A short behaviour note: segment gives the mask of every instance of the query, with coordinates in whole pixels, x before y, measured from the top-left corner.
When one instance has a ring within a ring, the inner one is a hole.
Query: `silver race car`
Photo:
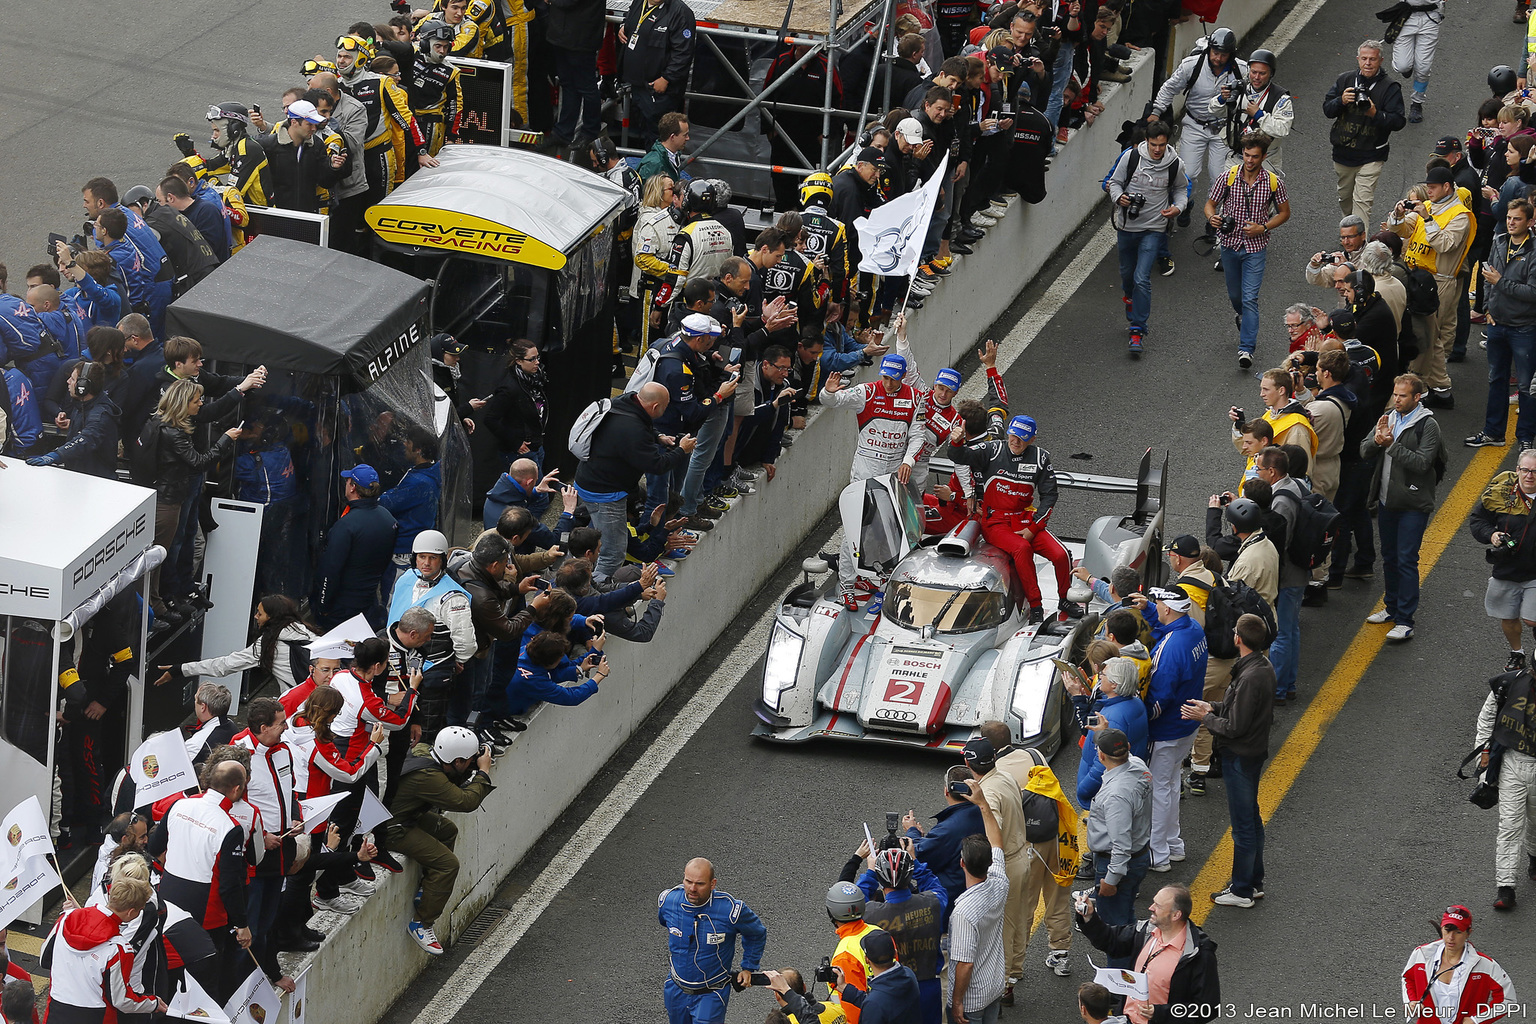
[[[1090,606],[1084,619],[1049,618],[1042,624],[1028,624],[1022,588],[1010,557],[982,539],[978,523],[969,520],[944,537],[922,537],[920,509],[911,490],[888,475],[850,484],[839,497],[845,522],[862,522],[858,575],[874,593],[857,612],[840,603],[835,574],[819,585],[812,577],[828,571],[825,559],[807,559],[805,580],[783,598],[769,640],[753,735],[781,743],[821,738],[861,740],[921,748],[961,748],[987,719],[1007,722],[1015,744],[1036,747],[1049,757],[1072,735],[1072,716],[1056,660],[1077,665],[1094,633],[1103,607],[1080,583],[1068,599]],[[1119,563],[1137,567],[1149,584],[1162,581],[1163,506],[1167,458],[1156,464],[1148,449],[1135,480],[1057,472],[1060,488],[1136,496],[1132,514],[1096,518],[1084,540],[1061,539],[1070,554],[1094,575],[1104,577]],[[1053,571],[1043,558],[1036,561],[1046,593],[1055,587]]]

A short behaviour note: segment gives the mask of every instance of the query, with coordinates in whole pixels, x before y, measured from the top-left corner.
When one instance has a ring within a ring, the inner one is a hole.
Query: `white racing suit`
[[[912,385],[905,383],[893,394],[887,394],[882,384],[877,381],[860,384],[831,393],[823,390],[820,399],[824,406],[857,410],[859,432],[849,480],[856,482],[897,471],[902,464],[915,467],[926,437],[924,398]],[[857,548],[862,522],[845,522],[838,569],[841,593],[852,594],[857,574]]]
[[[1409,15],[1392,46],[1392,64],[1394,72],[1406,78],[1411,77],[1413,83],[1411,96],[1408,102],[1422,106],[1425,101],[1441,24],[1444,19],[1444,0],[1413,0],[1413,6],[1418,9]]]
[[[1244,62],[1231,58],[1219,74],[1213,73],[1206,52],[1186,57],[1162,85],[1153,104],[1153,111],[1164,117],[1171,116],[1174,101],[1181,93],[1185,98],[1185,111],[1180,132],[1178,152],[1189,181],[1192,214],[1203,208],[1203,198],[1198,186],[1203,170],[1207,175],[1206,190],[1237,160],[1225,141],[1226,114],[1211,114],[1212,99],[1219,101],[1222,86],[1237,88],[1248,80],[1248,68]]]

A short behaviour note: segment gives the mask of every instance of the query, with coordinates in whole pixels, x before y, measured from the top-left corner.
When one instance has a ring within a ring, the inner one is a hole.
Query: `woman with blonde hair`
[[[652,337],[661,327],[661,312],[655,309],[655,294],[668,270],[668,258],[672,248],[673,238],[680,224],[680,192],[675,181],[666,175],[655,175],[646,182],[642,195],[641,206],[632,236],[634,270],[630,290],[639,302],[641,311],[639,354],[643,354],[649,346]]]
[[[233,454],[235,439],[240,432],[238,425],[223,432],[206,451],[198,451],[193,438],[194,418],[203,406],[203,387],[191,379],[174,381],[164,392],[152,417],[159,427],[153,434],[156,496],[155,542],[168,552],[161,569],[153,571],[151,585],[151,604],[156,616],[156,629],[183,623],[193,608],[182,605],[192,594],[161,595],[160,580],[164,565],[175,565],[182,545],[192,543],[197,521],[195,517],[203,471],[210,465]]]

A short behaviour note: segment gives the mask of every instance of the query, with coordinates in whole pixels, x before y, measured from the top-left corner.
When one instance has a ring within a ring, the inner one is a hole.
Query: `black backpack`
[[[154,488],[157,482],[161,422],[157,416],[151,415],[146,421],[138,436],[129,440],[126,446],[131,478],[133,483],[143,487]]]
[[[301,641],[278,641],[286,645],[289,661],[289,666],[293,681],[295,685],[302,683],[309,675],[310,656],[307,644]]]
[[[1309,491],[1299,495],[1289,490],[1275,490],[1274,495],[1275,502],[1284,497],[1296,503],[1298,509],[1293,531],[1287,537],[1283,554],[1293,565],[1310,571],[1323,565],[1331,553],[1340,528],[1341,517],[1335,506],[1318,491]]]
[[[1055,800],[1044,795],[1021,789],[1027,842],[1038,843],[1051,841],[1057,839],[1059,824],[1059,809]],[[1026,751],[1037,766],[1046,764],[1032,747]]]
[[[1205,609],[1205,629],[1210,657],[1221,659],[1238,657],[1238,652],[1233,635],[1238,618],[1244,614],[1254,614],[1263,619],[1271,639],[1276,635],[1276,621],[1270,605],[1257,591],[1243,581],[1218,578],[1210,589]],[[1181,577],[1177,582],[1183,585],[1186,581],[1202,588],[1207,587],[1203,581],[1189,577]]]
[[[1439,308],[1438,288],[1433,274],[1422,268],[1414,268],[1409,270],[1406,286],[1407,297],[1406,310],[1413,314],[1428,316],[1436,313]]]

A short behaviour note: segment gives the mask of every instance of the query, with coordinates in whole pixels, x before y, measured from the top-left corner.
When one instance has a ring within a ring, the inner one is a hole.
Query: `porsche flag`
[[[277,1024],[281,1008],[281,995],[268,981],[263,972],[256,967],[224,1006],[224,1011],[231,1024]]]
[[[229,1019],[218,1004],[199,984],[189,972],[183,972],[183,980],[184,988],[176,991],[169,1004],[167,1016],[189,1020],[205,1022],[205,1024],[229,1024]]]
[[[32,795],[12,809],[0,824],[0,836],[5,837],[0,844],[0,870],[10,869],[6,880],[29,860],[54,854],[46,817],[36,796]]]
[[[61,880],[47,857],[34,855],[0,876],[0,929],[6,928],[25,911],[40,900],[55,887],[62,884]]]
[[[198,787],[197,777],[189,755],[179,732],[172,730],[146,739],[129,759],[128,770],[136,788],[135,805],[141,807],[170,795]]]
[[[307,969],[295,979],[295,989],[289,996],[290,1006],[289,1017],[291,1024],[306,1024]]]
[[[872,210],[868,216],[855,220],[861,257],[858,270],[890,277],[906,277],[916,271],[923,243],[939,198],[941,184],[947,180],[948,153],[946,152],[932,175],[920,187]]]
[[[1146,1002],[1149,998],[1148,979],[1146,974],[1113,967],[1096,967],[1095,983],[1103,986],[1112,993]]]
[[[300,801],[300,808],[303,824],[303,830],[307,832],[315,832],[322,828],[338,804],[352,794],[350,790]]]

